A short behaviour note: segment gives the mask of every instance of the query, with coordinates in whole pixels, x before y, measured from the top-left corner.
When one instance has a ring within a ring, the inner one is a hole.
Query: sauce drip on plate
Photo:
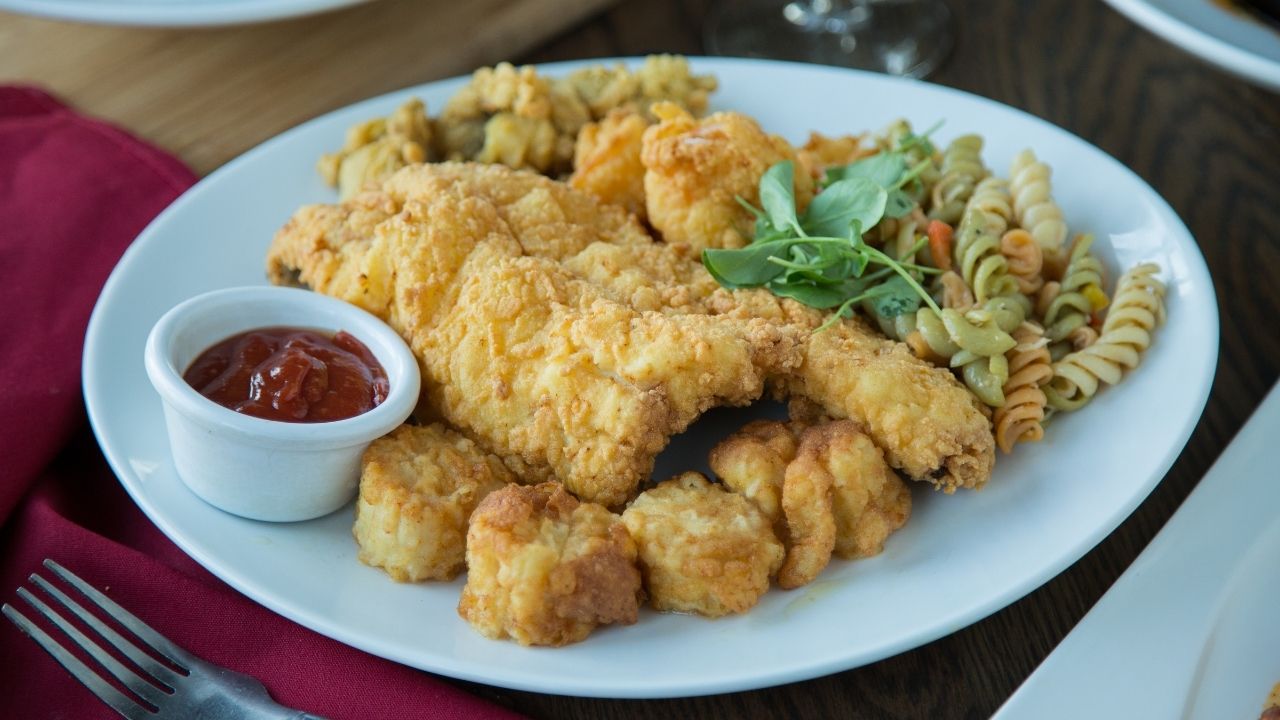
[[[386,399],[390,387],[385,371],[364,344],[343,330],[330,337],[311,330],[283,327],[253,329],[226,339],[202,352],[183,375],[186,382],[206,397],[234,411],[260,418],[288,422],[326,422],[354,417],[374,408]]]

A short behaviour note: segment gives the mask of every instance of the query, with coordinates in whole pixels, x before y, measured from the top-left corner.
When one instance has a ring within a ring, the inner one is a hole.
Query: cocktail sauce
[[[351,418],[371,410],[386,399],[390,387],[386,373],[365,344],[343,330],[329,336],[310,330],[285,327],[268,327],[245,332],[223,340],[201,353],[184,374],[185,381],[206,397],[231,410],[260,418],[288,422],[324,422]]]

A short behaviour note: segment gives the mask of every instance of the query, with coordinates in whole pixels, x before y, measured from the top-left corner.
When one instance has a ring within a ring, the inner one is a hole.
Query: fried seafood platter
[[[1052,432],[1051,417],[1077,411],[1136,369],[1166,315],[1160,265],[1143,261],[1110,277],[1086,229],[1075,229],[1054,199],[1051,169],[1027,148],[1006,168],[987,167],[981,135],[948,133],[949,143],[907,121],[790,142],[744,111],[708,109],[717,78],[695,74],[683,57],[659,56],[634,67],[591,66],[559,77],[504,64],[482,69],[434,114],[417,98],[353,127],[318,164],[320,173],[336,190],[331,202],[300,207],[276,235],[265,258],[269,280],[337,297],[379,317],[404,338],[419,361],[423,391],[411,422],[372,444],[365,455],[353,533],[360,560],[400,583],[464,579],[457,613],[485,637],[547,647],[582,642],[611,625],[643,622],[642,608],[716,618],[750,612],[768,592],[800,594],[831,566],[857,565],[890,549],[921,500],[943,515],[949,495],[982,492],[998,459]],[[772,404],[775,416],[705,433],[701,456],[682,455],[683,466],[654,468],[660,453],[710,410]]]

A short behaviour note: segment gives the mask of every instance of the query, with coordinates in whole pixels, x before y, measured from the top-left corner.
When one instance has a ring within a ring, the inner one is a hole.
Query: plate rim
[[[266,22],[323,13],[374,0],[220,0],[216,3],[203,3],[195,6],[185,3],[175,5],[119,0],[103,3],[80,0],[0,0],[0,10],[45,18],[105,24],[147,27],[213,27]]]
[[[1149,0],[1105,0],[1113,9],[1161,39],[1229,73],[1275,92],[1280,92],[1280,61],[1272,60],[1236,46],[1181,19]]]
[[[1190,438],[1203,413],[1217,368],[1220,330],[1220,318],[1211,274],[1191,231],[1164,198],[1149,183],[1104,150],[1053,123],[1002,102],[946,86],[835,67],[760,59],[687,56],[693,65],[755,65],[784,66],[806,73],[872,78],[876,81],[928,86],[931,90],[975,100],[1041,123],[1095,150],[1150,192],[1151,202],[1179,223],[1190,240],[1190,259],[1205,281],[1212,328],[1208,367],[1194,402],[1197,411],[1190,414],[1156,466],[1160,469],[1126,502],[1114,508],[1092,532],[1074,541],[1071,551],[1006,589],[975,605],[972,610],[868,652],[826,660],[792,663],[783,670],[768,669],[713,682],[693,679],[653,686],[615,680],[602,682],[595,678],[574,678],[550,688],[540,676],[500,677],[485,672],[482,663],[471,661],[472,669],[421,661],[377,645],[375,641],[348,632],[325,617],[291,606],[237,578],[234,571],[220,565],[191,542],[135,489],[126,458],[117,458],[104,444],[95,403],[96,381],[91,381],[90,353],[103,336],[101,307],[122,277],[122,270],[159,225],[194,201],[199,188],[220,178],[329,117],[365,103],[372,104],[427,90],[434,85],[463,81],[467,75],[449,77],[385,93],[326,112],[286,130],[243,153],[200,180],[162,212],[130,244],[105,283],[89,320],[82,365],[82,386],[91,427],[113,471],[135,503],[183,551],[237,591],[278,614],[333,639],[381,658],[447,676],[496,686],[549,694],[623,698],[657,698],[694,696],[762,688],[813,678],[870,664],[944,637],[986,618],[1038,589],[1093,549],[1131,515],[1165,477]],[[642,58],[631,56],[594,58],[537,65],[551,73],[597,63],[638,63]]]

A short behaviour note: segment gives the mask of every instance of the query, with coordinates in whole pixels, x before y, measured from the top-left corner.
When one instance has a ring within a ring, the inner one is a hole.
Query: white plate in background
[[[1181,718],[1185,720],[1256,719],[1270,690],[1280,679],[1280,496],[1280,445],[1280,388],[1278,384],[1163,529],[1108,592],[994,716],[994,720],[1078,720],[1082,718]]]
[[[0,0],[0,10],[67,20],[109,24],[170,27],[187,26],[215,26],[262,22],[319,13],[372,0]]]
[[[264,282],[264,257],[273,234],[303,203],[335,201],[314,170],[318,156],[341,145],[347,126],[390,111],[412,94],[438,109],[467,79],[459,78],[375,98],[306,123],[254,149],[203,180],[159,216],[126,252],[102,292],[89,326],[84,357],[85,396],[93,427],[112,467],[142,510],[192,557],[248,596],[307,627],[371,653],[444,675],[513,688],[586,696],[660,697],[735,691],[805,679],[866,664],[931,641],[987,616],[1046,582],[1096,545],[1142,501],[1168,470],[1192,431],[1207,398],[1217,358],[1218,318],[1211,278],[1191,235],[1166,203],[1136,175],[1097,148],[1042,120],[983,98],[929,84],[828,67],[753,60],[694,59],[694,70],[720,77],[714,107],[747,111],[768,129],[801,143],[812,128],[831,134],[879,128],[902,116],[922,129],[945,117],[938,141],[973,131],[988,136],[987,160],[1002,174],[1017,151],[1029,146],[1054,167],[1055,193],[1074,229],[1096,233],[1098,252],[1112,269],[1154,259],[1169,284],[1169,318],[1140,369],[1078,414],[1056,417],[1046,439],[1001,459],[987,489],[946,496],[917,486],[913,517],[876,558],[855,562],[835,561],[813,585],[791,592],[771,590],[749,614],[717,620],[644,612],[638,625],[602,629],[580,644],[558,649],[536,649],[485,639],[455,615],[460,582],[403,585],[356,561],[349,509],[299,525],[252,522],[220,512],[196,498],[173,474],[158,400],[143,373],[142,348],[151,324],[174,304],[209,289]],[[658,462],[663,471],[705,466],[705,449],[743,419],[742,412],[724,411],[680,437]],[[542,69],[553,76],[583,64],[567,62]]]
[[[1115,9],[1158,36],[1216,66],[1272,91],[1280,92],[1280,31],[1223,6],[1214,0],[1105,0]]]

